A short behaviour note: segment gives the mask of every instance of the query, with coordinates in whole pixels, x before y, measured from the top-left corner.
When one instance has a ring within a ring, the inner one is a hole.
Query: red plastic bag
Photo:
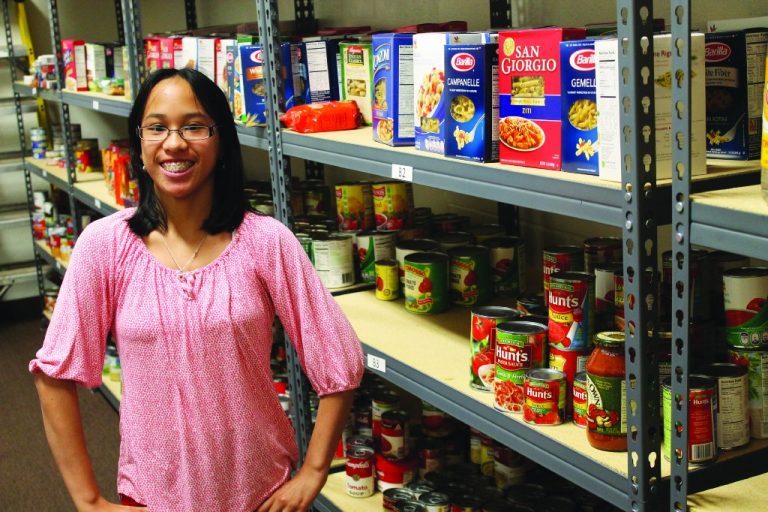
[[[356,129],[361,123],[362,117],[356,102],[347,100],[348,101],[335,101],[295,106],[291,108],[280,117],[280,121],[287,127],[301,133],[310,133]]]

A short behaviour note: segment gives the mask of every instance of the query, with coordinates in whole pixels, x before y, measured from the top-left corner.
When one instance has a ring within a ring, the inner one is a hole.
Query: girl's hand
[[[327,471],[320,471],[312,469],[305,465],[297,473],[292,479],[288,481],[263,503],[257,512],[305,512],[309,509],[325,483],[327,479]]]

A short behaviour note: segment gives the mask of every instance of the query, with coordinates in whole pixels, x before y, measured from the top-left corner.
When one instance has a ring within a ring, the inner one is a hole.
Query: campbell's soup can
[[[375,292],[375,297],[380,300],[393,300],[400,297],[400,285],[397,260],[392,259],[384,259],[375,262],[376,287]]]
[[[545,367],[547,344],[547,329],[540,324],[520,321],[511,321],[497,325],[494,386],[494,407],[500,411],[520,413],[523,411],[524,397],[524,386],[525,374],[529,369]]]
[[[319,233],[314,233],[312,237],[312,259],[316,271],[323,285],[328,289],[337,289],[353,285],[355,281],[354,256],[354,243],[352,238],[336,234],[332,235]]]
[[[764,349],[768,347],[768,268],[758,267],[744,267],[726,271],[723,275],[724,297],[726,328],[726,339],[729,346],[736,348]]]
[[[586,371],[583,371],[576,374],[574,378],[572,390],[572,413],[573,423],[579,427],[586,428],[587,424],[588,402],[586,379]]]
[[[490,254],[493,284],[495,293],[501,295],[517,295],[525,292],[526,286],[526,274],[525,245],[521,237],[507,236],[504,237],[493,238],[480,243],[490,249]]]
[[[624,285],[623,268],[614,272],[614,321],[615,329],[623,332],[625,327],[624,312],[625,299],[624,292]]]
[[[594,331],[594,307],[595,279],[593,275],[582,272],[559,272],[551,275],[550,288],[548,294],[549,315],[548,334],[550,346],[563,349],[581,350],[590,349]]]
[[[397,230],[414,227],[411,213],[413,209],[412,187],[410,183],[398,181],[378,183],[372,184],[372,189],[376,230]]]
[[[595,237],[584,240],[584,271],[588,273],[594,273],[594,270],[597,265],[621,261],[622,257],[622,242],[621,238],[613,237]]]
[[[426,494],[435,490],[435,487],[428,482],[423,480],[421,480],[416,482],[412,482],[405,487],[412,492],[414,496],[418,499],[421,495]]]
[[[396,410],[401,400],[398,394],[388,389],[379,389],[374,395],[371,400],[371,416],[372,436],[376,445],[380,444],[382,427],[381,422],[382,414],[388,411]]]
[[[583,259],[584,255],[582,248],[577,246],[557,246],[543,250],[543,273],[544,305],[548,306],[548,294],[550,286],[550,276],[555,273],[570,271],[582,271],[584,267],[584,263]]]
[[[381,413],[381,434],[380,451],[383,456],[392,460],[401,460],[408,456],[408,414],[402,410],[392,410]]]
[[[338,223],[340,231],[363,231],[375,229],[372,191],[371,184],[367,183],[344,183],[335,185],[335,192]]]
[[[733,363],[714,363],[702,368],[701,373],[716,380],[718,397],[717,432],[717,447],[722,450],[728,450],[746,445],[750,439],[749,416],[749,393],[748,370],[743,366]]]
[[[396,505],[399,503],[407,502],[416,500],[417,498],[411,490],[404,488],[391,488],[386,490],[382,493],[383,497],[383,508],[384,510],[396,512],[397,510]]]
[[[717,420],[718,402],[717,385],[716,380],[703,375],[691,374],[688,380],[689,386],[688,409],[688,459],[690,464],[701,464],[714,461],[718,454],[717,441]],[[666,459],[671,461],[671,438],[673,434],[672,413],[673,403],[670,378],[663,383],[663,426],[664,430],[663,439],[663,452]]]
[[[495,365],[494,361],[496,345],[496,329],[498,324],[515,319],[520,316],[520,312],[512,308],[497,306],[480,306],[472,309],[471,314],[470,347],[471,364],[470,371],[470,383],[471,387],[485,391],[492,391],[495,372]]]
[[[405,298],[405,309],[411,313],[422,314],[434,314],[442,312],[449,306],[449,284],[448,280],[449,258],[445,253],[433,253],[421,252],[407,255],[404,260],[405,276],[404,294]]]
[[[450,284],[451,302],[457,305],[470,307],[483,305],[489,301],[493,293],[490,268],[490,252],[488,248],[481,246],[464,246],[448,250],[450,261]]]
[[[362,498],[371,496],[375,492],[374,469],[373,459],[374,455],[374,449],[367,447],[355,447],[347,451],[346,474],[346,486],[347,494],[353,497],[357,497]]]
[[[573,385],[576,374],[586,371],[586,364],[592,349],[565,350],[551,345],[549,347],[549,368],[562,372],[565,376],[566,380],[566,395],[571,390]],[[572,412],[572,405],[570,400],[566,400],[566,415],[570,416]]]
[[[375,262],[379,260],[387,260],[395,258],[395,248],[397,241],[397,233],[392,231],[367,231],[357,235],[357,248],[361,277],[364,282],[375,282],[376,278],[375,269]]]
[[[525,399],[523,409],[523,419],[528,423],[539,425],[558,425],[563,423],[565,419],[567,398],[566,376],[563,372],[548,368],[539,368],[527,371],[525,375],[524,388]]]
[[[448,494],[432,491],[419,496],[418,501],[425,506],[428,512],[450,512],[450,499]]]
[[[437,241],[429,239],[415,239],[411,240],[402,240],[397,243],[395,251],[397,261],[398,261],[401,289],[404,284],[405,266],[404,260],[406,255],[418,252],[434,252],[439,251],[440,247],[439,243]]]
[[[594,269],[595,281],[595,313],[596,331],[609,330],[614,329],[615,299],[615,275],[617,271],[622,272],[622,267],[621,263],[602,263],[595,265]]]
[[[740,349],[729,349],[729,361],[747,368],[748,374],[749,397],[750,437],[757,439],[763,439],[768,438],[768,410],[765,405],[768,401],[768,351],[756,351]]]

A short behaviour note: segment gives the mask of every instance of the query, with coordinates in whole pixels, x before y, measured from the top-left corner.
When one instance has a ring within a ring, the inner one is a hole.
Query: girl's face
[[[213,191],[213,175],[219,153],[219,136],[216,130],[209,139],[188,141],[182,138],[179,132],[170,132],[163,141],[141,140],[142,158],[143,164],[152,179],[159,199],[167,198],[188,200],[199,198],[205,201],[210,201]],[[190,85],[183,78],[173,77],[158,83],[149,94],[140,126],[146,128],[178,130],[192,126],[205,127],[212,126],[214,122],[199,103]]]

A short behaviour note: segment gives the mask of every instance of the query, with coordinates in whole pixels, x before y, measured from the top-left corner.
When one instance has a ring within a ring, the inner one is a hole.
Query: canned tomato
[[[479,306],[491,299],[492,291],[490,268],[490,251],[484,246],[464,246],[452,249],[448,251],[450,259],[450,275],[451,297],[452,303],[462,306]]]
[[[546,328],[539,324],[531,322],[514,321],[498,324],[497,329],[495,360],[494,393],[494,406],[500,411],[522,413],[524,401],[524,381],[526,371],[535,368],[542,368],[545,364],[546,348]]]
[[[428,512],[450,512],[450,499],[448,495],[441,492],[433,492],[435,491],[423,494],[417,500],[423,504]]]
[[[588,273],[594,273],[595,267],[599,264],[611,263],[621,261],[622,257],[622,242],[621,238],[613,237],[595,237],[584,240],[584,271]]]
[[[718,406],[717,384],[715,380],[703,375],[691,374],[688,379],[689,388],[688,407],[688,459],[690,464],[701,464],[713,461],[717,456],[717,425],[716,421]],[[672,401],[671,378],[663,383],[663,426],[664,430],[663,439],[663,452],[666,459],[671,461],[671,444],[673,432],[672,415]],[[677,454],[678,458],[682,458],[682,454]]]
[[[623,331],[625,327],[624,314],[624,306],[625,302],[624,291],[624,287],[623,268],[614,272],[614,325],[616,330]]]
[[[405,309],[410,312],[418,314],[433,314],[443,312],[449,306],[448,287],[448,275],[449,259],[447,255],[442,253],[430,253],[422,252],[407,255],[404,260],[405,278],[404,294],[405,298]]]
[[[416,239],[412,240],[401,240],[396,246],[395,252],[398,263],[401,288],[404,284],[405,265],[404,260],[407,255],[418,252],[434,252],[438,251],[440,246],[436,241],[428,239]]]
[[[396,461],[387,459],[380,454],[376,454],[375,459],[375,465],[377,480],[377,489],[383,492],[388,489],[393,488],[401,488],[412,482],[417,464],[415,458],[407,458],[400,461]]]
[[[490,249],[492,276],[495,293],[505,295],[515,295],[526,292],[526,273],[525,246],[523,240],[519,237],[508,236],[508,237],[493,238],[481,243]]]
[[[439,243],[441,252],[447,252],[452,249],[469,245],[474,244],[475,240],[472,234],[465,232],[454,232],[450,233],[435,234],[434,238]]]
[[[619,263],[601,263],[594,266],[595,284],[595,313],[596,331],[614,329],[615,289],[615,273],[622,270],[622,265]]]
[[[523,407],[523,419],[528,423],[540,425],[558,425],[564,423],[567,398],[566,378],[563,372],[548,368],[531,369],[525,374],[524,389],[525,400]]]
[[[511,308],[496,306],[483,306],[471,309],[471,318],[470,346],[471,358],[471,373],[470,384],[472,388],[488,391],[493,391],[493,379],[495,372],[494,360],[496,341],[496,328],[497,324],[520,317],[519,311]]]
[[[392,410],[381,413],[381,441],[380,446],[381,454],[385,457],[392,460],[401,460],[408,456],[408,414],[402,410]]]
[[[395,258],[395,246],[397,242],[397,232],[373,231],[369,231],[357,234],[357,251],[359,259],[360,271],[363,282],[375,282],[376,278],[375,271],[375,262],[379,260],[387,260]]]
[[[768,410],[766,410],[766,392],[768,388],[768,351],[754,351],[739,349],[729,349],[729,361],[747,368],[748,372],[750,429],[751,437],[757,439],[763,439],[768,438]]]
[[[577,246],[557,246],[543,250],[543,275],[544,301],[545,307],[548,303],[548,294],[550,286],[550,276],[555,273],[559,272],[574,271],[582,271],[584,267],[584,263],[583,259],[584,255],[582,248]]]
[[[316,271],[326,289],[337,289],[352,285],[355,281],[353,238],[337,235],[333,235],[314,233],[312,239],[312,259]]]
[[[716,380],[717,384],[718,405],[717,416],[717,448],[723,450],[727,450],[746,445],[750,440],[749,423],[749,397],[748,372],[747,368],[733,363],[713,363],[703,368],[701,373]]]
[[[368,183],[344,183],[335,185],[336,206],[339,230],[344,231],[349,231],[370,230],[375,228],[374,220],[373,199],[371,185]]]
[[[728,344],[735,348],[768,348],[768,299],[768,268],[744,267],[724,272],[723,277],[726,331],[726,339]]]
[[[399,298],[400,294],[400,284],[398,272],[398,265],[396,260],[392,259],[384,259],[375,262],[376,286],[375,297],[380,300],[391,300]]]
[[[369,497],[375,492],[374,479],[374,468],[373,463],[374,449],[366,447],[357,447],[348,450],[346,466],[346,484],[347,494],[354,497]]]
[[[377,391],[374,395],[371,401],[371,418],[372,432],[375,445],[381,440],[381,431],[382,427],[381,422],[382,414],[388,411],[395,410],[398,406],[400,402],[400,398],[398,394],[388,389],[384,388]]]
[[[485,225],[472,226],[466,230],[473,235],[478,244],[485,245],[487,244],[483,243],[493,239],[501,238],[506,236],[506,229],[502,226],[498,224],[483,224]]]
[[[588,401],[586,387],[586,371],[581,371],[575,375],[572,390],[572,411],[573,423],[582,428],[586,428],[587,424]]]
[[[494,477],[496,488],[502,490],[512,485],[515,485],[523,482],[525,478],[526,472],[524,461],[525,459],[512,449],[500,444],[496,444],[494,452]],[[484,497],[488,497],[483,494]]]
[[[396,230],[413,227],[411,212],[413,207],[412,192],[412,184],[399,181],[376,183],[372,185],[372,189],[376,229],[381,230]]]
[[[564,350],[550,345],[549,350],[549,368],[563,372],[566,378],[566,395],[571,390],[574,382],[575,375],[586,370],[586,363],[589,357],[591,349],[579,350]],[[572,412],[572,405],[569,400],[566,400],[566,415],[570,416]]]
[[[588,349],[591,345],[591,341],[594,334],[594,286],[595,280],[594,276],[583,272],[559,272],[551,275],[550,288],[548,293],[549,312],[548,335],[550,345],[557,348],[580,350]]]
[[[383,509],[390,511],[397,511],[396,505],[399,503],[413,501],[417,499],[415,495],[411,490],[404,488],[390,488],[383,492]]]

